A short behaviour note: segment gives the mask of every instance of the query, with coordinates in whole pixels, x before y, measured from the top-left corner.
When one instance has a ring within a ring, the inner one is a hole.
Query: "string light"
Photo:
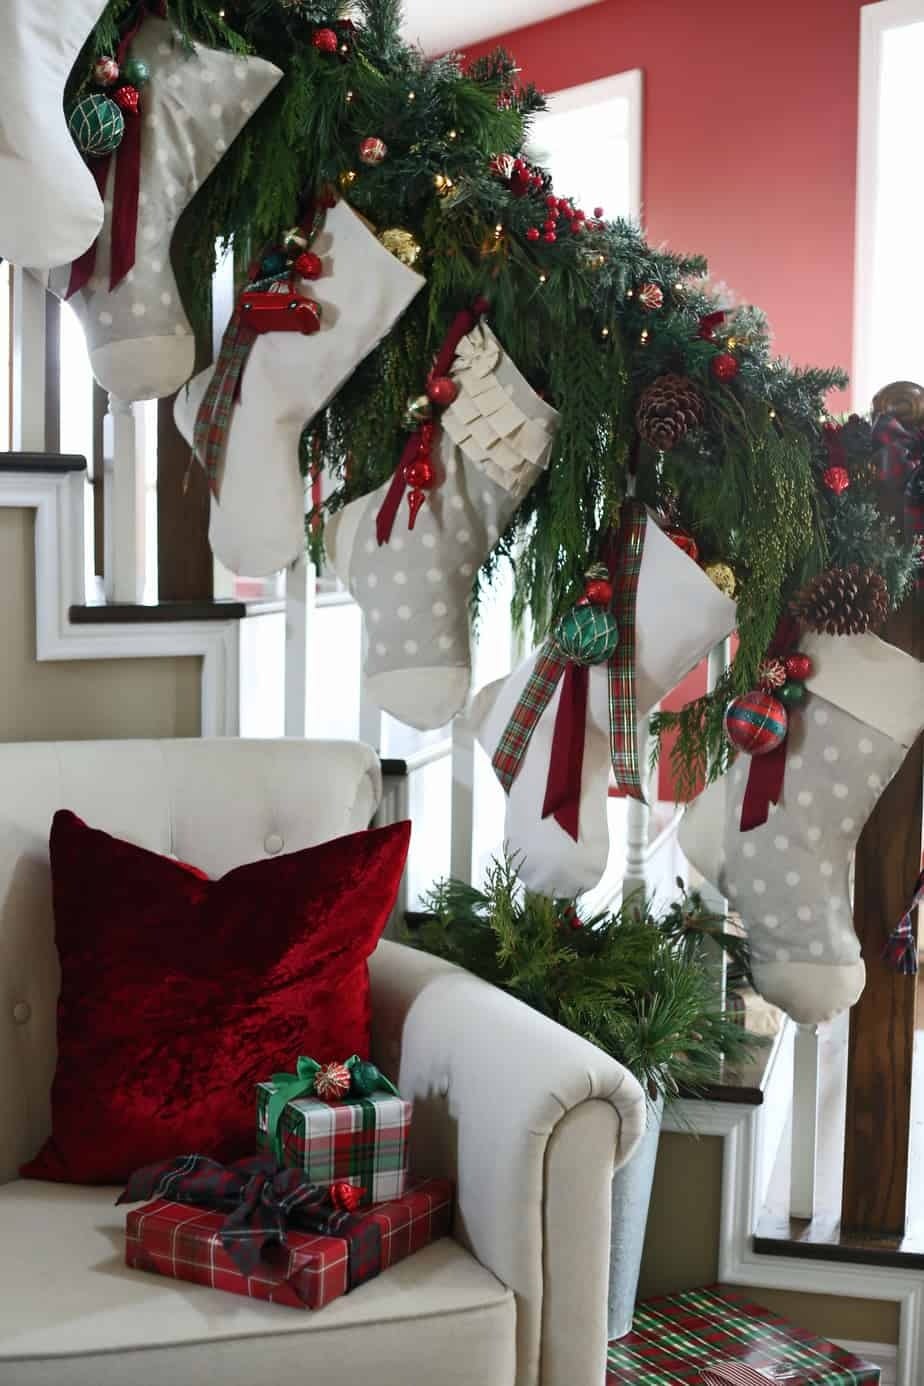
[[[407,101],[412,104],[416,99],[416,93],[412,90],[407,93]]]
[[[504,227],[502,223],[497,223],[495,226],[495,236],[500,237],[503,232]]]
[[[447,131],[447,139],[450,141],[455,141],[458,137],[458,131],[454,128]]]
[[[345,94],[345,99],[348,104],[354,100],[354,92],[352,89],[348,89]]]
[[[350,50],[349,45],[345,42],[340,44],[339,53],[343,56],[348,55]]]
[[[649,333],[647,329],[642,329],[640,336],[640,342],[642,345],[646,345],[648,341],[649,337]]]
[[[548,279],[548,275],[544,272],[540,272],[538,276],[538,282],[542,285],[546,284]]]
[[[600,334],[601,338],[606,339],[610,336],[610,330],[608,326],[605,326],[601,329]]]
[[[737,347],[738,343],[737,338],[731,335],[727,340],[727,347],[729,350],[733,350]]]
[[[777,416],[775,408],[771,408],[769,412],[769,418],[772,420],[776,419]]]
[[[627,290],[626,295],[627,298],[631,298],[634,297],[634,290],[630,288]]]

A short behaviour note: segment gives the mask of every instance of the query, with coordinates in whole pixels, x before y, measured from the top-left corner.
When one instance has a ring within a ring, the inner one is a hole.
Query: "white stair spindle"
[[[148,421],[144,407],[117,399],[110,394],[108,413],[104,422],[104,548],[105,594],[108,602],[138,604],[144,600],[146,556],[145,467]]]
[[[795,1218],[810,1219],[814,1216],[816,1183],[819,1085],[819,1046],[818,1029],[814,1026],[798,1026],[795,1039],[792,1120],[790,1215]]]

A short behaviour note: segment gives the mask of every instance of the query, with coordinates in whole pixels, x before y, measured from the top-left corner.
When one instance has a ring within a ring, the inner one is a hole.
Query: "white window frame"
[[[861,28],[854,291],[854,338],[852,380],[853,405],[859,412],[868,409],[873,394],[887,382],[874,377],[872,326],[874,319],[877,248],[877,206],[881,175],[879,152],[881,126],[884,38],[889,31],[924,22],[924,0],[879,0],[863,7],[860,16]]]

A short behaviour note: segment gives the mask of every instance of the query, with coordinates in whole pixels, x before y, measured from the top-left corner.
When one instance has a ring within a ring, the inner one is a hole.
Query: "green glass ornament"
[[[368,1097],[378,1090],[381,1079],[381,1075],[376,1065],[368,1061],[361,1061],[351,1067],[352,1092],[359,1097]]]
[[[69,116],[68,127],[78,149],[88,157],[105,157],[118,149],[124,135],[125,125],[123,113],[117,104],[107,96],[99,94],[87,96],[76,104]]]
[[[601,664],[608,660],[616,650],[619,638],[618,625],[615,618],[606,608],[592,605],[576,607],[560,620],[554,634],[555,644],[568,658],[582,664],[591,665]]]
[[[281,273],[286,269],[287,263],[285,255],[280,252],[273,252],[264,257],[261,263],[261,272],[267,276]]]
[[[129,58],[121,67],[121,79],[128,84],[140,88],[150,80],[150,70],[148,64],[139,58]]]
[[[789,680],[782,687],[775,691],[775,695],[787,708],[798,706],[804,702],[807,690],[805,684],[798,680]]]

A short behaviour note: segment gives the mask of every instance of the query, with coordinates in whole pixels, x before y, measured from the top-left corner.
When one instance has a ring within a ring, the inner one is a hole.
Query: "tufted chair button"
[[[25,1024],[31,1017],[31,1006],[26,1001],[21,1001],[16,1003],[13,1007],[12,1013],[14,1021],[18,1024]]]
[[[268,855],[275,855],[281,852],[284,846],[284,839],[278,833],[272,833],[267,835],[264,841],[264,848]]]

